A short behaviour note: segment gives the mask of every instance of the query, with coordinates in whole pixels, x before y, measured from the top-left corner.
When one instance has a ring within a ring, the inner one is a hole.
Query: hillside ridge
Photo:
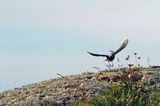
[[[82,97],[86,96],[91,98],[95,96],[98,93],[102,92],[106,89],[114,84],[114,81],[116,81],[118,77],[116,77],[118,74],[122,72],[127,70],[129,68],[121,68],[123,69],[103,70],[101,71],[96,73],[90,72],[85,72],[77,75],[63,76],[59,75],[60,77],[61,78],[57,78],[43,81],[33,84],[26,85],[19,88],[17,88],[0,93],[0,106],[10,105],[21,106],[29,105],[30,106],[51,106],[49,105],[55,106],[53,105],[60,106],[65,106],[70,100],[75,101],[79,99],[83,99]],[[145,76],[145,82],[147,82],[152,88],[160,91],[160,68],[156,68],[152,67],[154,68],[136,68],[136,70],[141,71]],[[112,81],[110,81],[110,78],[112,78]]]

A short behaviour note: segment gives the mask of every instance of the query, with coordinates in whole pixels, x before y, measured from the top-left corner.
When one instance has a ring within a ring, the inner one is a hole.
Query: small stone
[[[82,84],[81,82],[80,87],[83,88],[85,84],[83,82]]]

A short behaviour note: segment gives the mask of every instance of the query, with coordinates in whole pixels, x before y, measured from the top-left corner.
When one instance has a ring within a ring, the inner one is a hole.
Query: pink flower
[[[133,64],[128,64],[129,67],[133,66]]]
[[[128,55],[125,60],[127,60],[125,61],[129,60],[130,55]]]
[[[131,72],[129,75],[128,73],[128,78],[131,78],[131,74],[132,76]]]
[[[141,79],[143,82],[145,79],[145,77],[143,75]]]
[[[127,60],[125,61],[129,60],[128,56],[125,60]]]

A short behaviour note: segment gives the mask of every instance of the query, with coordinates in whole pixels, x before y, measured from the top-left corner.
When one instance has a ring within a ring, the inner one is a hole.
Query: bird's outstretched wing
[[[96,54],[94,53],[88,52],[90,55],[95,56],[99,56],[106,57],[107,55],[100,54]]]
[[[120,49],[116,49],[118,50],[113,53],[116,54],[126,47],[128,43],[128,39],[126,39],[123,43],[119,48]]]

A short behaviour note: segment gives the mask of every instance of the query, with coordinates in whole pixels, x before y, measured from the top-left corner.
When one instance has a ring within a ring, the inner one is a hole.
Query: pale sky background
[[[112,0],[0,0],[0,74],[0,92],[6,90],[32,83],[57,77],[56,73],[59,73],[63,75],[76,74],[86,71],[97,71],[91,67],[97,66],[102,69],[106,68],[105,65],[104,58],[98,58],[90,56],[87,51],[98,53],[109,53],[108,50],[116,50],[125,39],[128,38],[129,42],[128,46],[120,53],[117,55],[125,64],[124,58],[129,54],[134,59],[133,53],[136,52],[142,57],[142,62],[144,66],[147,64],[146,58],[149,57],[152,65],[159,65],[160,54],[160,47],[159,43],[160,39],[160,1],[158,0]]]

